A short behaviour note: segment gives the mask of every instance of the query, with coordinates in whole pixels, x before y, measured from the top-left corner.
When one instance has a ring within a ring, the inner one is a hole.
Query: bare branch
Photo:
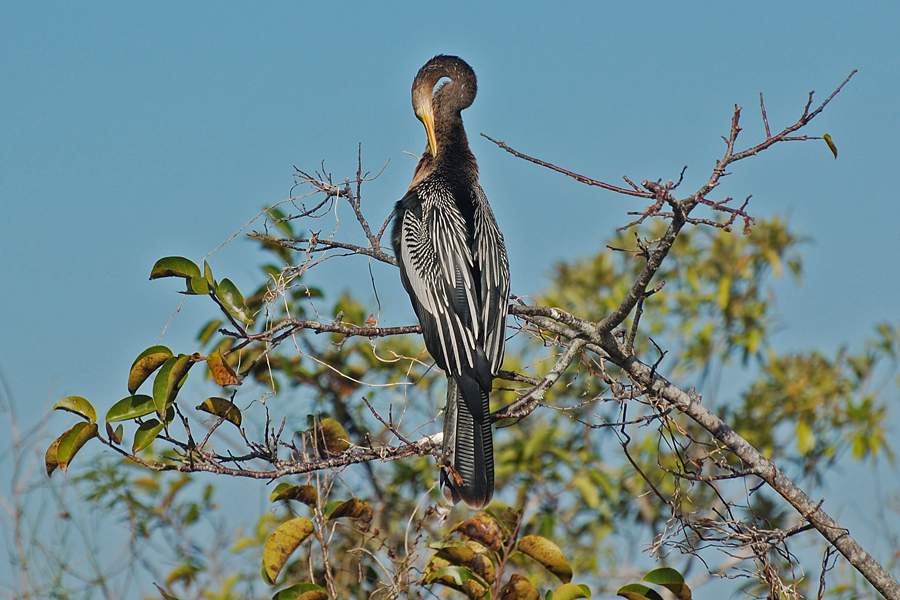
[[[649,198],[653,196],[638,189],[630,190],[601,182],[556,166],[548,162],[525,155],[513,149],[503,142],[495,140],[482,132],[480,135],[517,157],[550,169],[563,174],[587,185],[595,186],[625,195]]]
[[[369,256],[385,263],[396,266],[397,262],[394,257],[386,253],[378,246],[368,248],[356,245],[330,240],[323,240],[316,238],[277,238],[269,235],[256,232],[252,232],[249,237],[297,251],[306,252],[322,252],[332,249],[344,249],[356,254]]]
[[[257,334],[240,335],[222,329],[223,334],[252,341],[264,341],[269,342],[289,336],[303,329],[311,330],[318,334],[325,333],[336,333],[351,337],[357,336],[373,338],[414,333],[421,333],[421,326],[415,325],[383,328],[379,327],[361,327],[333,322],[329,324],[322,323],[318,321],[305,319],[284,319],[272,328]]]

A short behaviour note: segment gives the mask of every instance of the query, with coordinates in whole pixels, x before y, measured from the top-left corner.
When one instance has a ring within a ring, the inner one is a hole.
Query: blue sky
[[[753,196],[750,211],[756,215],[786,214],[809,237],[803,285],[777,284],[783,329],[776,338],[779,349],[858,347],[877,321],[900,318],[898,265],[900,208],[893,176],[900,161],[896,107],[900,91],[900,4],[893,2],[646,2],[389,4],[377,3],[27,3],[0,5],[0,370],[9,384],[22,423],[35,423],[58,397],[79,393],[105,406],[123,396],[125,374],[135,355],[156,341],[180,299],[166,282],[149,282],[146,276],[157,257],[176,254],[200,260],[261,209],[289,196],[293,166],[315,170],[323,160],[338,181],[355,174],[357,145],[361,143],[364,167],[375,172],[390,159],[384,174],[367,188],[367,210],[376,222],[386,216],[409,182],[415,161],[403,152],[421,152],[424,131],[410,109],[409,86],[418,67],[436,53],[458,54],[479,73],[479,97],[464,116],[488,196],[507,239],[515,294],[539,291],[555,261],[591,252],[643,204],[583,186],[513,158],[476,135],[480,131],[528,153],[602,180],[676,179],[682,166],[689,165],[683,190],[698,187],[720,154],[734,103],[744,105],[744,145],[761,140],[757,95],[763,91],[772,129],[795,121],[811,89],[822,99],[855,67],[860,72],[808,132],[832,135],[841,153],[835,162],[822,142],[784,145],[736,166],[721,195]],[[239,239],[211,258],[216,272],[247,288],[255,286],[259,255],[251,243]],[[186,351],[207,312],[189,303],[163,338],[175,350]],[[398,281],[385,276],[379,285],[388,310],[412,318]],[[347,279],[335,273],[328,283],[340,286]]]

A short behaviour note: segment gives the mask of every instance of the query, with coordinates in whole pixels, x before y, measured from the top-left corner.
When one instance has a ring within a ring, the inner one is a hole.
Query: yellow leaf
[[[154,585],[162,596],[164,600],[179,600],[178,598],[168,593],[156,583],[154,583]]]
[[[45,453],[45,467],[49,478],[58,466],[57,450],[62,436],[53,441]]]
[[[349,448],[350,444],[348,434],[341,424],[332,418],[325,418],[315,424],[315,437],[317,449],[322,456],[335,456],[340,454]]]
[[[797,423],[796,430],[798,451],[805,456],[814,449],[816,444],[815,434],[807,422],[801,419]]]
[[[315,507],[318,499],[317,490],[313,485],[303,485],[297,486],[286,483],[282,483],[277,485],[270,496],[270,502],[293,500],[299,501],[311,507]]]
[[[724,311],[727,307],[731,298],[731,278],[726,276],[720,279],[718,286],[717,301],[718,308]]]
[[[826,143],[833,154],[836,160],[838,153],[836,146],[833,141],[830,135],[826,133],[823,137]]]
[[[233,386],[242,385],[231,365],[227,362],[219,351],[213,351],[207,358],[207,363],[210,373],[217,384],[223,387],[228,386]]]
[[[508,582],[501,591],[500,597],[504,600],[540,600],[540,593],[528,579],[518,574],[512,574]]]
[[[595,485],[586,474],[579,474],[572,480],[572,484],[580,491],[584,500],[588,507],[595,510],[600,506],[601,500],[599,493]]]
[[[164,346],[153,346],[145,350],[135,359],[130,370],[128,380],[128,387],[129,393],[133,395],[145,380],[157,369],[164,364],[167,359],[173,356],[172,350]]]
[[[76,396],[70,396],[60,400],[53,406],[53,410],[64,410],[79,415],[91,423],[96,422],[96,412],[93,406],[85,398]]]
[[[571,583],[566,583],[552,593],[552,600],[573,600],[585,598],[590,599],[589,589],[586,593],[586,586],[578,585]]]
[[[366,502],[358,498],[352,498],[340,504],[332,510],[328,517],[329,520],[343,517],[347,517],[353,519],[360,520],[366,523],[370,522],[373,516],[373,511],[370,505]]]
[[[202,404],[197,406],[196,409],[219,417],[223,417],[226,421],[230,422],[239,427],[242,422],[242,415],[240,411],[230,400],[219,397],[209,397]]]
[[[565,583],[570,583],[572,576],[572,569],[564,555],[557,545],[548,539],[538,535],[526,535],[518,541],[518,550],[541,564]]]
[[[478,542],[496,552],[501,550],[505,542],[506,537],[500,523],[490,515],[484,512],[480,512],[471,518],[456,525],[451,531],[457,531]]]
[[[265,543],[263,557],[263,565],[265,574],[270,582],[274,582],[291,555],[301,543],[314,532],[314,524],[308,519],[300,517],[289,520],[276,528],[269,536]]]

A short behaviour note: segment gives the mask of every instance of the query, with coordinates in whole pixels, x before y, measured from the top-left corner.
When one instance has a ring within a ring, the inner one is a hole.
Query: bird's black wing
[[[480,303],[473,274],[475,263],[465,220],[457,207],[449,188],[426,181],[407,193],[417,195],[418,204],[405,197],[397,206],[416,205],[420,210],[404,210],[398,215],[399,223],[398,255],[403,283],[411,297],[422,328],[427,348],[439,365],[451,374],[457,375],[474,370],[478,361],[476,341],[482,337]]]
[[[480,311],[477,318],[484,351],[491,366],[491,374],[496,375],[502,363],[504,354],[506,322],[510,284],[508,261],[503,237],[498,227],[485,195],[480,186],[476,186],[475,197],[473,259],[480,272],[480,296],[479,301]]]

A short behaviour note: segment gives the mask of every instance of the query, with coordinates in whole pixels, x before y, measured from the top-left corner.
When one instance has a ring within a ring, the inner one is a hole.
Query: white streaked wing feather
[[[481,269],[481,302],[482,310],[479,316],[484,332],[484,344],[486,354],[491,364],[492,373],[496,374],[502,364],[505,341],[506,318],[508,310],[509,282],[508,262],[502,234],[497,225],[484,193],[479,186],[476,193],[474,259]]]
[[[423,214],[431,216],[423,222],[411,212],[405,213],[401,243],[402,259],[407,266],[407,277],[413,292],[424,309],[430,313],[437,323],[437,332],[443,354],[449,370],[461,373],[463,364],[474,366],[475,341],[479,330],[479,319],[471,271],[474,264],[473,256],[466,243],[465,222],[449,197],[441,194],[428,193],[423,201]],[[466,324],[450,302],[461,285],[471,318]]]

